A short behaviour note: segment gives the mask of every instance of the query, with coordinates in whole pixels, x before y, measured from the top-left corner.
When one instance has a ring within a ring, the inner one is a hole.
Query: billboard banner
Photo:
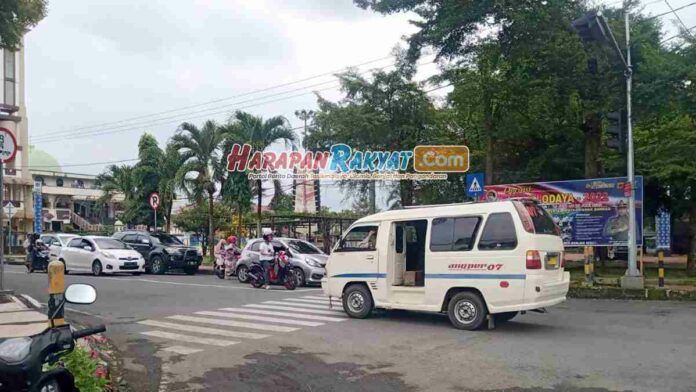
[[[628,199],[624,193],[624,188],[630,189],[626,177],[580,180],[496,185],[486,185],[480,200],[494,201],[515,198],[532,198],[537,200],[550,214],[561,229],[562,237],[565,246],[628,246]],[[643,209],[643,176],[636,176],[634,186],[636,202],[637,244],[642,247]]]

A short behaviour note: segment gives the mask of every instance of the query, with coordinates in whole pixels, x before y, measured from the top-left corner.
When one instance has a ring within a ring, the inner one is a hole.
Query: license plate
[[[553,256],[549,257],[547,262],[548,266],[552,267],[556,267],[558,264],[558,256]]]

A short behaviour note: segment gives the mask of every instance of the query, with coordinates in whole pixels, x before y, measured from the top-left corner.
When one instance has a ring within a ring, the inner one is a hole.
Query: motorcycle
[[[238,250],[234,249],[229,249],[225,251],[224,256],[220,260],[216,260],[214,271],[216,276],[221,279],[225,279],[225,273],[228,268],[231,271],[235,271],[235,267],[237,262],[241,256],[241,254]]]
[[[283,284],[287,290],[295,290],[297,283],[296,277],[292,272],[287,254],[283,249],[275,252],[272,265],[268,274],[270,280],[269,284]],[[254,261],[250,266],[248,274],[251,286],[255,288],[260,288],[266,284],[264,269],[262,265],[259,261]]]
[[[44,370],[44,364],[53,365],[64,355],[73,351],[77,339],[103,332],[107,329],[102,325],[96,327],[79,330],[72,330],[69,324],[65,324],[57,327],[49,328],[39,334],[29,337],[10,338],[0,342],[0,392],[10,391],[17,392],[80,392],[74,384],[74,377],[68,370],[61,366],[48,370]],[[60,307],[66,303],[77,304],[90,304],[96,300],[96,290],[92,286],[84,284],[74,284],[69,286],[65,292],[63,302]]]
[[[37,271],[47,272],[48,264],[50,261],[50,252],[48,248],[41,248],[30,251],[32,252],[27,256],[27,260],[26,267],[29,273]]]

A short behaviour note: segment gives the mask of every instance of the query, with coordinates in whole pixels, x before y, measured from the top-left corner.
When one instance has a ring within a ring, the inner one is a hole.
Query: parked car
[[[69,241],[74,238],[79,237],[73,234],[57,233],[50,233],[48,234],[44,234],[40,236],[40,240],[49,247],[49,257],[51,261],[58,260],[61,252],[62,248],[66,246]]]
[[[145,271],[145,261],[139,253],[124,243],[113,238],[100,236],[85,236],[72,238],[62,250],[58,259],[64,263],[66,274],[70,271],[91,272],[96,276],[103,274],[110,274],[120,272],[125,272],[137,275]]]
[[[283,248],[288,254],[293,273],[296,277],[298,286],[310,284],[319,284],[326,273],[324,269],[328,256],[312,244],[304,240],[289,238],[274,238],[272,242],[275,248]],[[248,241],[242,252],[241,256],[236,268],[237,277],[240,282],[245,283],[248,279],[247,273],[251,263],[259,260],[259,246],[263,241],[263,239],[253,239]]]
[[[196,273],[202,261],[202,256],[199,250],[195,248],[186,246],[175,236],[164,233],[152,233],[144,231],[122,231],[114,234],[113,238],[123,241],[141,254],[145,260],[145,269],[148,273],[163,274],[168,271],[175,270],[182,270],[187,274],[191,275]]]

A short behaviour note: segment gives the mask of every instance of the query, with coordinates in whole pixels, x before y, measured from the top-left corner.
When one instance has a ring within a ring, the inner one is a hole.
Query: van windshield
[[[538,234],[559,235],[559,231],[550,214],[540,205],[532,201],[524,201],[523,204],[532,221],[534,228],[534,232]]]

